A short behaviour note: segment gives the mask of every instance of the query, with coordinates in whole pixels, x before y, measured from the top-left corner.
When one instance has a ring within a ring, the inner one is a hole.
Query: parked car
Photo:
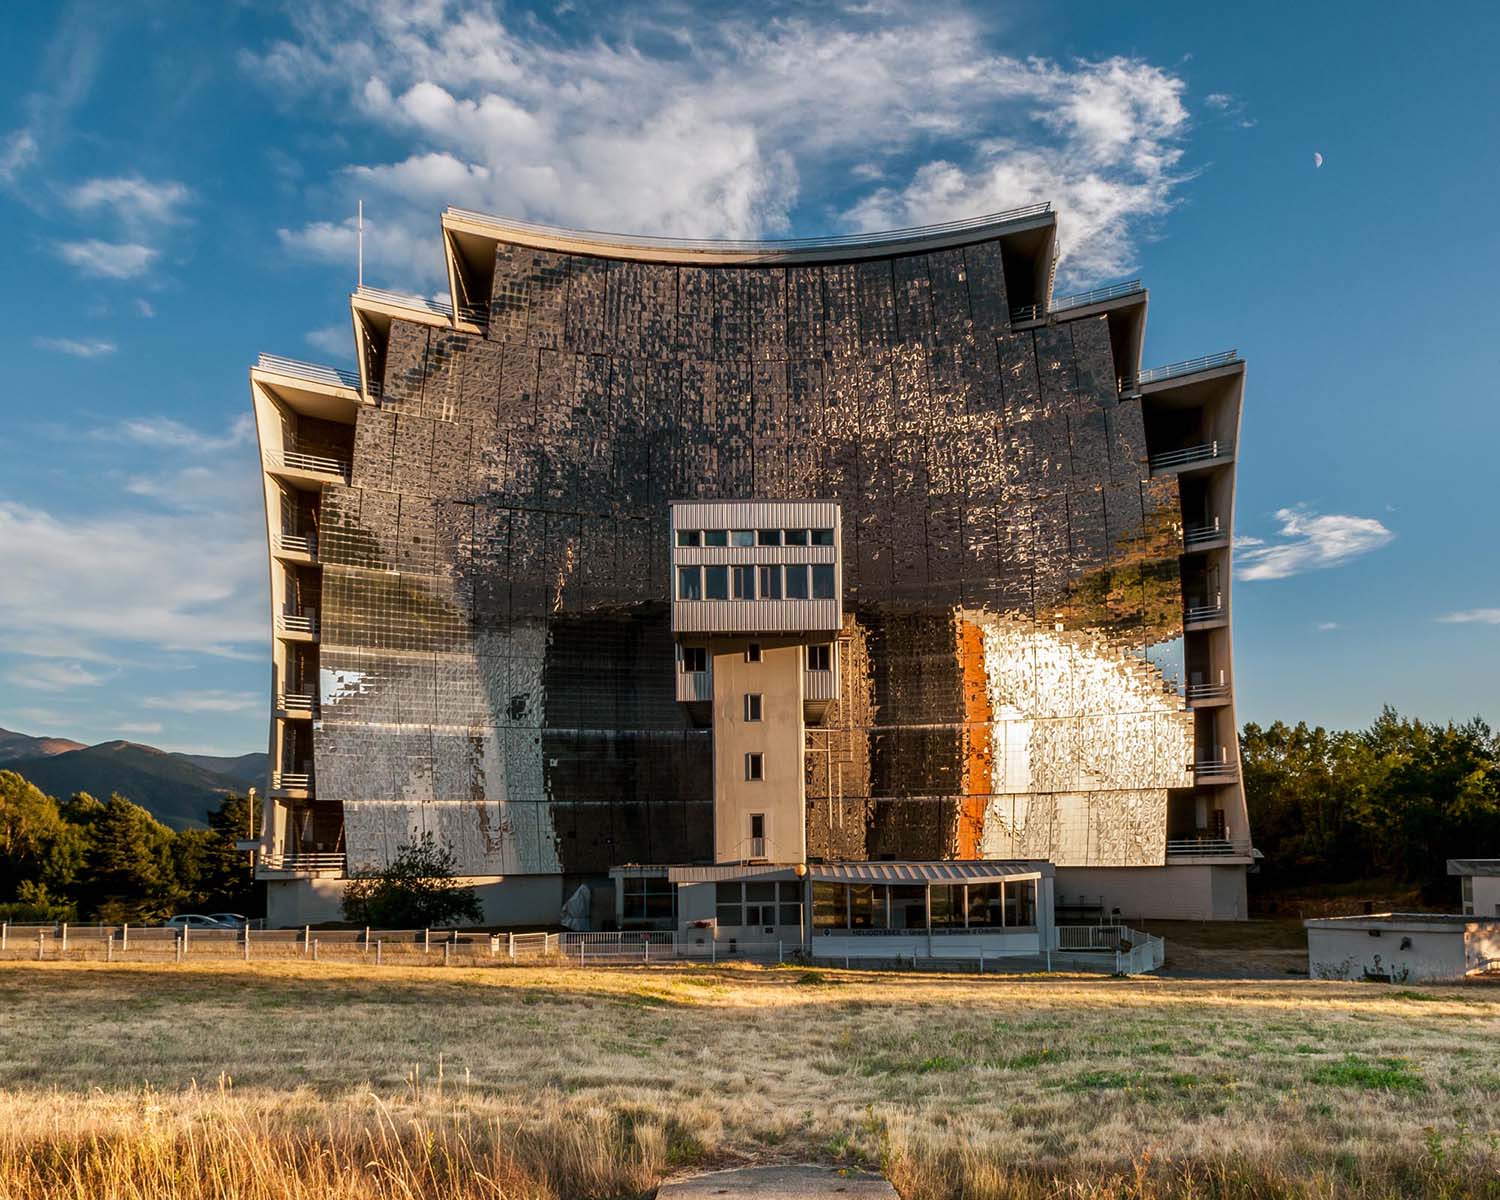
[[[208,915],[213,920],[227,928],[243,929],[249,924],[248,919],[242,914],[221,912]]]
[[[232,928],[211,917],[199,914],[179,914],[169,918],[166,923],[167,927],[178,929],[219,929]]]

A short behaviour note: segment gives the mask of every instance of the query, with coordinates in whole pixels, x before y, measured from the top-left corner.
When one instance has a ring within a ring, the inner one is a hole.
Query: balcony
[[[256,365],[258,369],[310,382],[318,383],[360,391],[359,373],[323,365],[262,353],[259,357]]]
[[[315,534],[300,534],[285,532],[278,532],[275,537],[274,548],[275,556],[284,561],[306,564],[317,564],[317,540]]]
[[[312,791],[313,777],[310,772],[288,771],[276,771],[272,773],[271,788],[273,794],[297,798],[304,798]]]
[[[276,627],[278,637],[286,641],[313,642],[317,640],[318,630],[318,622],[316,613],[312,611],[303,612],[290,611],[277,614]]]
[[[347,481],[351,465],[347,459],[302,453],[293,448],[283,449],[267,449],[262,452],[263,462],[268,473],[281,480],[296,485],[321,487],[323,483]]]
[[[1220,466],[1233,460],[1233,443],[1228,440],[1215,439],[1208,442],[1167,450],[1149,455],[1149,467],[1152,472],[1174,472]]]
[[[1136,395],[1145,386],[1177,378],[1235,365],[1242,361],[1236,350],[1230,350],[1144,370],[1133,376],[1120,376],[1119,389],[1121,396]]]
[[[1188,627],[1205,627],[1224,622],[1226,615],[1221,593],[1215,593],[1210,596],[1189,598],[1184,613],[1184,624]]]
[[[1218,517],[1214,517],[1210,522],[1200,524],[1184,525],[1183,532],[1184,548],[1189,551],[1209,549],[1228,544],[1228,534],[1222,527]]]
[[[766,856],[766,839],[762,837],[750,837],[748,841],[747,857],[751,860],[764,860]]]
[[[1208,758],[1199,760],[1193,763],[1193,772],[1196,781],[1204,783],[1233,783],[1238,777],[1237,763],[1223,758]]]
[[[1142,293],[1144,288],[1139,278],[1053,299],[1050,309],[1042,304],[1011,306],[1011,322],[1016,324],[1042,320],[1049,314],[1087,306]]]
[[[277,716],[282,719],[312,719],[319,716],[317,698],[313,693],[281,693],[276,699]]]
[[[299,852],[283,853],[268,851],[260,854],[257,864],[260,870],[291,874],[325,874],[344,875],[346,867],[346,854],[339,852]]]
[[[1232,698],[1231,686],[1225,682],[1217,683],[1188,683],[1186,690],[1186,698],[1193,707],[1211,707],[1229,703]]]
[[[1249,838],[1230,838],[1214,836],[1204,836],[1191,838],[1169,839],[1166,844],[1167,859],[1232,858],[1249,858],[1253,852]]]

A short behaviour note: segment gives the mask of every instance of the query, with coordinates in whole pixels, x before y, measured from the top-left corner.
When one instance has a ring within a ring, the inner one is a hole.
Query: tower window
[[[811,532],[811,545],[829,546],[833,545],[833,529],[813,529]]]
[[[812,589],[812,599],[834,599],[834,568],[832,564],[815,564],[811,567]]]
[[[680,567],[678,573],[678,600],[700,600],[702,597],[700,568],[695,567]]]
[[[695,530],[679,530],[677,534],[677,545],[680,547],[697,547],[701,545],[701,531]]]
[[[728,567],[723,565],[711,565],[703,568],[704,572],[704,598],[710,600],[728,600]]]
[[[755,567],[748,565],[737,565],[732,568],[732,576],[733,598],[737,600],[755,600]]]
[[[748,722],[758,722],[762,720],[762,694],[756,693],[747,693],[744,697],[744,719]]]
[[[762,655],[761,644],[752,642],[747,646],[745,654],[745,661],[751,663],[759,663],[762,659]]]
[[[785,594],[786,599],[804,600],[809,598],[808,581],[808,566],[804,564],[792,564],[784,566]]]
[[[753,530],[732,530],[730,534],[730,545],[737,547],[749,547],[755,545],[755,534]]]
[[[768,530],[757,530],[757,544],[761,546],[778,546],[782,544],[782,531],[778,529]]]
[[[707,661],[706,648],[701,646],[682,647],[681,655],[682,671],[686,673],[699,673],[707,670]]]
[[[747,781],[762,781],[764,777],[763,773],[764,767],[762,753],[746,753],[745,758],[745,777]]]
[[[827,671],[831,669],[831,646],[827,644],[816,644],[807,646],[807,670],[812,671]]]
[[[759,567],[759,594],[761,599],[778,600],[782,598],[782,567],[777,565]]]

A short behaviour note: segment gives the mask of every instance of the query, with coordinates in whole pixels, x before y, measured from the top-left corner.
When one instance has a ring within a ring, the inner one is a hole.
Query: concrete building
[[[674,921],[704,897],[679,885],[739,885],[741,907],[800,904],[803,929],[843,885],[848,930],[882,887],[922,887],[928,930],[958,903],[977,924],[1044,904],[1158,917],[1242,917],[1251,843],[1237,761],[1230,631],[1230,528],[1244,364],[1233,351],[1143,371],[1140,362],[1148,295],[1138,280],[1068,297],[1052,296],[1056,218],[1042,204],[970,222],[847,239],[752,244],[631,239],[553,230],[451,209],[441,219],[450,304],[361,288],[350,298],[357,373],[263,357],[250,376],[263,461],[274,625],[270,781],[259,861],[273,924],[333,917],[346,875],[379,867],[422,830],[452,846],[496,923],[549,923],[580,884],[596,889],[595,923]],[[914,893],[883,894],[885,921],[910,920]],[[880,864],[904,865],[912,878],[899,885],[880,879]],[[742,872],[736,879],[690,877],[700,867]],[[781,899],[788,869],[799,898]]]
[[[1358,980],[1396,983],[1461,979],[1468,975],[1500,970],[1500,919],[1448,914],[1396,914],[1308,919],[1309,974],[1312,978]]]
[[[1500,917],[1500,859],[1456,859],[1447,861],[1447,874],[1460,878],[1460,896],[1463,914],[1473,916],[1491,916]]]

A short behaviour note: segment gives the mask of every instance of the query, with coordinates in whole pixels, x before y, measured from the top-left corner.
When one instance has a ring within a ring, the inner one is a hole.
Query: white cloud
[[[57,643],[69,641],[81,648],[77,658],[87,660],[89,647],[124,642],[161,650],[184,650],[239,658],[266,639],[265,552],[257,514],[252,511],[150,514],[119,511],[100,516],[59,515],[11,502],[0,501],[0,561],[5,562],[5,585],[0,590],[0,623],[14,639]]]
[[[309,331],[304,337],[308,344],[328,355],[343,358],[351,357],[353,353],[353,337],[350,327],[346,324],[336,324]]]
[[[150,226],[176,223],[182,219],[182,209],[192,200],[192,191],[185,185],[175,181],[154,182],[137,175],[91,179],[70,189],[64,199],[68,206],[78,212],[89,214],[104,210],[111,212],[126,228],[139,229]]]
[[[0,151],[0,184],[7,185],[13,183],[24,169],[36,160],[39,148],[35,138],[28,129],[17,129],[7,136]]]
[[[58,256],[83,274],[99,278],[122,279],[135,278],[145,273],[158,256],[158,250],[138,242],[115,243],[97,239],[87,240],[57,242],[54,247]]]
[[[151,302],[143,298],[137,298],[134,303],[137,314],[144,319],[150,319],[156,317],[156,310],[154,306]]]
[[[1396,535],[1377,519],[1343,514],[1320,514],[1301,507],[1280,509],[1274,514],[1280,526],[1278,537],[1239,549],[1237,576],[1248,581],[1287,578],[1310,570],[1337,566],[1389,544]]]
[[[1179,165],[1188,122],[1182,79],[1137,58],[1058,62],[994,52],[979,21],[961,12],[894,11],[878,23],[848,11],[752,22],[717,21],[678,9],[661,25],[633,10],[608,22],[583,44],[563,44],[477,0],[419,5],[375,3],[354,13],[314,4],[299,11],[296,36],[245,62],[262,82],[297,101],[328,92],[403,148],[389,162],[349,162],[342,169],[348,217],[281,231],[288,250],[353,265],[353,197],[366,198],[366,265],[406,287],[434,282],[442,267],[433,232],[438,208],[446,203],[588,228],[683,236],[758,237],[786,232],[803,193],[841,196],[844,210],[822,218],[849,229],[913,225],[1053,200],[1059,208],[1063,252],[1073,274],[1092,277],[1129,268],[1144,226],[1170,209],[1185,174]]]
[[[1440,623],[1465,624],[1491,624],[1500,625],[1500,608],[1475,608],[1446,614],[1437,618]]]
[[[1220,110],[1228,109],[1234,102],[1234,98],[1230,93],[1216,92],[1205,95],[1204,102],[1207,106]]]
[[[141,722],[139,723],[123,723],[116,726],[118,732],[124,734],[157,734],[163,732],[164,726],[159,722]]]
[[[43,337],[39,336],[33,339],[33,344],[39,349],[81,358],[95,358],[114,354],[118,348],[115,342],[101,339],[78,339],[62,337]]]
[[[250,443],[255,437],[253,418],[248,414],[240,414],[223,435],[205,434],[166,416],[151,416],[128,419],[115,426],[95,431],[94,436],[110,441],[124,441],[157,448],[183,450],[194,453],[217,453]]]
[[[1314,627],[1316,631],[1321,632],[1337,631],[1343,628],[1341,623],[1333,621],[1318,622]]]
[[[237,693],[220,690],[180,692],[172,695],[147,697],[141,702],[145,708],[156,710],[169,710],[187,713],[218,713],[223,714],[252,712],[266,708],[268,702],[265,694]]]
[[[108,681],[110,675],[89,670],[79,663],[68,663],[43,661],[14,667],[7,674],[8,681],[17,687],[52,692],[70,691],[82,687],[97,687]]]

